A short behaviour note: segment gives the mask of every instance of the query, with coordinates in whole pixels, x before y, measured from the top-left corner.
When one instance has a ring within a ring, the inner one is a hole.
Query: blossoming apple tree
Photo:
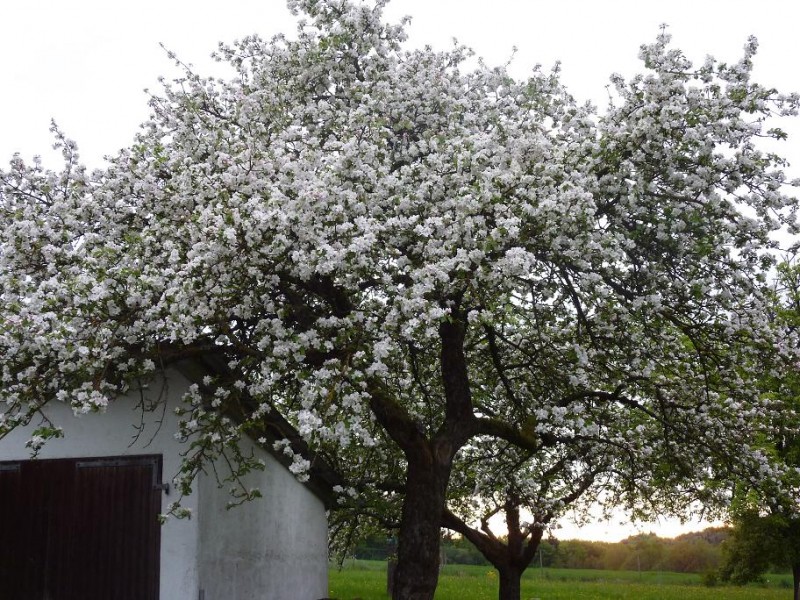
[[[33,449],[59,433],[58,424],[42,421],[42,405],[65,402],[78,414],[99,411],[141,377],[189,356],[205,356],[225,363],[227,372],[188,394],[181,433],[187,441],[184,487],[207,458],[221,452],[247,463],[234,449],[238,435],[257,432],[269,414],[286,416],[313,449],[352,458],[338,461],[345,480],[375,482],[375,489],[392,489],[384,478],[400,472],[402,501],[395,597],[405,599],[432,598],[438,574],[438,540],[453,470],[462,450],[491,442],[531,457],[569,457],[564,482],[594,470],[627,483],[632,494],[674,504],[682,493],[709,498],[721,493],[713,478],[735,471],[751,479],[771,476],[772,464],[751,442],[770,422],[771,402],[758,394],[753,367],[764,352],[788,357],[765,317],[763,287],[773,230],[794,226],[795,200],[785,195],[781,159],[757,149],[757,138],[784,136],[764,121],[795,112],[799,101],[750,80],[754,40],[736,64],[691,64],[662,36],[641,51],[646,73],[628,82],[614,77],[615,99],[605,115],[574,102],[553,73],[536,72],[518,82],[502,68],[470,67],[467,48],[404,50],[404,25],[384,25],[380,8],[339,0],[289,0],[289,7],[305,15],[296,39],[250,37],[218,51],[237,73],[230,81],[201,78],[190,70],[151,99],[152,115],[134,142],[91,175],[80,166],[75,145],[56,130],[67,163],[59,173],[16,157],[0,176],[0,400],[0,435],[21,424],[38,423]],[[302,477],[307,458],[296,454],[292,469]],[[359,490],[342,488],[344,501]]]
[[[796,493],[786,497],[775,493],[769,486],[765,489],[744,484],[737,487],[730,511],[733,528],[730,540],[726,545],[720,572],[722,579],[741,584],[757,580],[773,565],[790,568],[793,576],[793,599],[800,600],[800,552],[797,547],[800,540],[800,495]],[[800,382],[797,375],[800,362],[794,367],[776,375],[766,370],[762,383],[765,393],[788,405],[772,437],[762,441],[785,466],[783,473],[785,488],[796,489],[800,475],[800,438],[797,420],[800,397]],[[784,343],[797,348],[800,342],[800,271],[796,255],[777,266],[773,305],[771,316],[784,332]]]

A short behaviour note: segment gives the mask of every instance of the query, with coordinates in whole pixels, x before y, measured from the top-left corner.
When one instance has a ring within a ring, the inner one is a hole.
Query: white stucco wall
[[[213,477],[205,477],[199,485],[200,560],[199,565],[201,597],[207,600],[316,600],[327,597],[327,520],[323,503],[272,457],[251,443],[245,451],[253,450],[266,464],[266,470],[249,474],[246,481],[247,488],[258,487],[263,497],[226,511],[226,505],[230,499],[226,489],[220,489]]]
[[[320,500],[263,450],[254,448],[268,465],[266,471],[253,474],[249,487],[260,487],[264,497],[248,505],[226,512],[227,491],[218,489],[212,477],[201,477],[192,495],[183,499],[181,504],[195,514],[191,519],[169,519],[161,530],[160,600],[309,600],[327,597],[327,524],[325,510]],[[163,481],[170,482],[178,471],[181,451],[186,447],[176,440],[177,420],[174,410],[189,382],[177,372],[171,370],[165,379],[152,383],[143,392],[149,401],[159,397],[166,402],[165,410],[144,413],[136,406],[140,400],[137,392],[113,402],[105,413],[75,417],[67,406],[53,402],[44,409],[49,418],[64,429],[65,438],[50,441],[40,453],[40,458],[69,458],[126,455],[161,454],[163,458]],[[31,454],[24,446],[34,426],[17,430],[0,440],[0,460],[27,460]],[[162,511],[177,498],[173,489],[162,497]],[[144,428],[137,438],[135,426],[143,421]]]
[[[179,373],[171,370],[166,378],[154,381],[141,391],[147,401],[156,400],[161,393],[166,405],[152,412],[142,412],[136,405],[141,401],[138,391],[111,403],[105,413],[75,417],[70,408],[61,403],[49,403],[43,411],[53,423],[63,428],[65,437],[49,441],[38,456],[43,459],[59,458],[99,457],[121,455],[161,454],[163,458],[162,469],[162,480],[169,483],[178,470],[181,450],[185,448],[173,437],[178,425],[174,409],[189,384]],[[161,589],[160,600],[198,600],[197,556],[199,535],[197,519],[170,519],[162,526],[161,537],[160,578]],[[24,460],[30,458],[30,452],[24,446],[36,424],[14,431],[0,441],[0,460]],[[183,498],[182,505],[197,512],[198,496],[196,492],[192,496]],[[168,505],[175,500],[174,490],[162,496],[162,512],[166,512]],[[135,426],[142,423],[144,427],[137,438]]]

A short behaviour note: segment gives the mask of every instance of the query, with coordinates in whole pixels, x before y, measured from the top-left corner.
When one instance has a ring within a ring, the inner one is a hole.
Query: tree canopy
[[[247,38],[217,53],[236,71],[232,80],[205,79],[190,70],[151,99],[152,115],[132,144],[91,175],[80,166],[76,146],[55,129],[67,163],[60,173],[16,157],[0,176],[0,401],[0,435],[19,424],[42,422],[30,444],[35,448],[60,431],[41,411],[50,402],[68,402],[77,414],[97,412],[148,374],[190,356],[210,356],[227,364],[228,374],[188,394],[181,433],[187,441],[184,489],[207,458],[232,451],[239,434],[258,432],[260,419],[273,410],[287,418],[314,449],[332,458],[352,486],[341,490],[344,505],[361,491],[377,501],[402,501],[396,598],[431,598],[435,585],[441,519],[461,457],[485,447],[527,463],[518,484],[545,491],[543,511],[560,509],[558,494],[588,477],[635,511],[682,510],[693,501],[723,500],[732,474],[755,481],[775,475],[770,456],[755,441],[773,433],[773,402],[759,392],[757,370],[768,362],[777,374],[793,356],[780,345],[765,292],[773,231],[795,227],[796,199],[787,196],[781,158],[758,149],[758,137],[783,138],[766,120],[797,112],[798,100],[750,81],[756,42],[749,39],[741,62],[692,64],[661,35],[640,51],[646,72],[627,82],[614,76],[612,101],[605,112],[575,102],[552,72],[536,71],[518,82],[502,67],[470,66],[468,48],[405,50],[404,26],[382,23],[382,1],[370,6],[337,0],[290,0],[289,7],[306,15],[295,38]],[[292,469],[302,477],[309,458],[297,454]],[[567,465],[548,480],[554,464]]]
[[[793,598],[800,600],[800,495],[771,494],[772,484],[765,487],[741,485],[737,490],[731,512],[733,525],[732,534],[725,547],[724,563],[721,569],[722,578],[740,584],[759,579],[769,567],[789,567],[793,574]],[[800,425],[797,420],[800,401],[800,382],[796,366],[780,374],[765,375],[762,380],[763,392],[784,403],[785,407],[780,417],[779,427],[772,437],[764,440],[764,444],[785,466],[783,477],[790,480],[783,485],[788,489],[796,487],[800,472]],[[783,343],[794,348],[798,347],[798,327],[800,323],[800,267],[795,258],[778,264],[771,316],[783,332]]]

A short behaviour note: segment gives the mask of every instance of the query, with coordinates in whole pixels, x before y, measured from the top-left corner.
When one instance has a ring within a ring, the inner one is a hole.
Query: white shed
[[[50,441],[34,461],[25,445],[34,427],[16,430],[0,441],[0,597],[6,600],[289,600],[315,600],[327,597],[327,506],[330,486],[316,473],[308,484],[302,484],[269,452],[249,440],[247,444],[267,465],[265,470],[248,474],[247,487],[258,487],[264,496],[227,511],[228,491],[218,487],[215,477],[201,476],[192,494],[181,503],[192,511],[191,519],[169,519],[159,526],[158,517],[175,498],[168,482],[178,471],[182,444],[176,439],[177,421],[174,410],[190,383],[204,368],[194,364],[171,370],[144,390],[144,394],[162,394],[162,411],[142,412],[138,407],[141,398],[139,390],[112,403],[104,414],[74,417],[69,407],[54,403],[44,409],[49,418],[64,429],[65,437]]]

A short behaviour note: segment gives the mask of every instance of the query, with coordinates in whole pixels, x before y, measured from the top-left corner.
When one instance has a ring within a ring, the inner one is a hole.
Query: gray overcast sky
[[[89,167],[101,166],[102,156],[128,144],[148,113],[144,88],[158,89],[157,76],[175,73],[159,44],[163,43],[200,72],[222,74],[207,58],[219,41],[229,41],[256,32],[266,38],[279,31],[294,32],[294,22],[282,0],[139,0],[130,3],[105,0],[27,0],[4,3],[0,29],[0,160],[4,164],[16,150],[26,157],[41,153],[49,166],[59,167],[50,149],[49,119],[54,118],[69,137],[76,140]],[[473,48],[491,64],[506,62],[514,45],[519,49],[511,71],[521,77],[537,62],[549,67],[557,60],[562,61],[563,79],[576,97],[603,105],[607,97],[605,89],[610,73],[634,74],[638,69],[637,52],[640,44],[654,40],[661,23],[669,24],[674,43],[698,63],[709,53],[730,62],[738,59],[748,35],[756,35],[761,43],[755,71],[758,81],[785,91],[800,91],[800,46],[796,3],[783,0],[744,1],[740,0],[546,0],[393,0],[386,12],[391,21],[411,14],[409,46],[447,47],[453,37]],[[575,535],[597,539],[619,539],[632,531],[612,523],[579,530],[567,528],[558,534],[561,539]],[[800,125],[785,126],[794,135],[781,151],[792,160],[791,175],[800,177]],[[668,536],[678,531],[672,523],[659,526],[641,527]]]
[[[0,159],[4,162],[15,150],[27,155],[46,152],[52,142],[47,128],[52,117],[78,143],[89,166],[99,166],[102,156],[126,145],[147,114],[145,88],[158,88],[157,76],[173,74],[172,65],[158,44],[162,42],[202,73],[210,70],[208,56],[220,40],[229,41],[257,31],[265,38],[279,31],[294,31],[294,23],[282,0],[226,0],[225,4],[206,0],[139,0],[135,2],[110,2],[106,0],[30,0],[5,3],[0,28]],[[506,62],[514,45],[520,49],[513,64],[514,75],[523,76],[536,62],[548,66],[561,59],[565,81],[576,97],[604,103],[608,76],[614,71],[630,75],[638,69],[636,54],[640,44],[653,40],[661,23],[668,23],[676,44],[699,62],[708,53],[736,61],[748,34],[756,34],[762,44],[756,67],[762,81],[784,90],[800,90],[800,50],[794,17],[787,1],[763,0],[757,4],[735,0],[674,0],[659,2],[647,0],[491,0],[393,0],[386,12],[391,19],[412,15],[410,45],[448,46],[453,36],[472,47],[490,63]]]

